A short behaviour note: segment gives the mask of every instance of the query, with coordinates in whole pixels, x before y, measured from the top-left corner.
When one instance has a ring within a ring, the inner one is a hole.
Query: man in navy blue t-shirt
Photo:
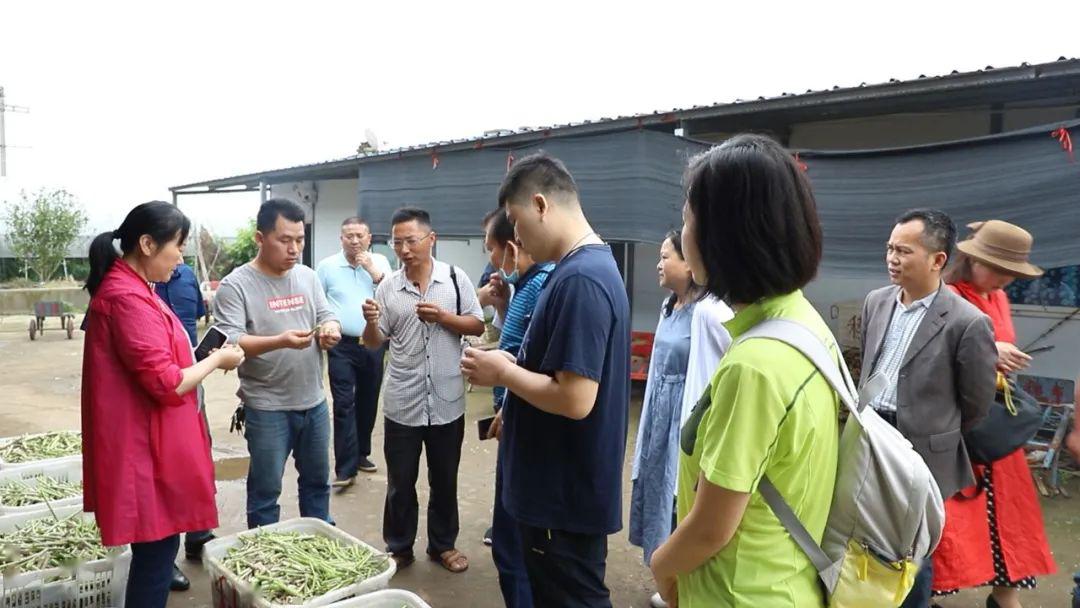
[[[194,347],[198,342],[196,331],[198,319],[206,315],[205,303],[193,269],[184,262],[176,266],[170,279],[167,283],[155,283],[155,290],[158,295],[173,311],[179,319],[187,332],[191,343]]]
[[[591,228],[582,211],[575,182],[562,162],[540,153],[520,160],[508,173],[500,189],[498,201],[514,224],[523,247],[537,262],[557,262],[538,301],[516,361],[505,352],[468,349],[462,361],[462,370],[473,384],[506,386],[509,392],[502,413],[503,423],[499,457],[503,476],[502,502],[521,530],[526,569],[536,606],[611,606],[605,580],[607,536],[622,529],[622,472],[628,417],[630,342],[630,313],[626,290],[610,249]]]

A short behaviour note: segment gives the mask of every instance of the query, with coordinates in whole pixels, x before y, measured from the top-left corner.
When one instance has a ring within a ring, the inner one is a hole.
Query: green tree
[[[15,255],[25,259],[41,283],[48,281],[62,264],[68,249],[86,225],[87,217],[82,205],[68,192],[62,189],[50,190],[42,189],[29,197],[25,191],[20,193],[20,202],[6,202],[3,218],[8,228],[8,239]]]
[[[255,240],[256,223],[254,218],[244,227],[237,232],[235,239],[228,247],[228,255],[231,266],[230,271],[234,268],[250,261],[255,258],[258,251],[258,247]]]

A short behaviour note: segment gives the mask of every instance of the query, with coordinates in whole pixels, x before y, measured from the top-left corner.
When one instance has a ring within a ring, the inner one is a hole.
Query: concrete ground
[[[70,342],[62,331],[46,331],[44,337],[30,343],[25,329],[28,318],[0,318],[0,359],[3,363],[0,386],[6,405],[0,409],[0,437],[25,433],[79,427],[82,337],[81,332]],[[467,429],[459,481],[461,531],[458,547],[470,557],[471,568],[464,574],[451,574],[432,562],[420,560],[393,578],[392,587],[412,590],[436,608],[462,607],[491,608],[502,606],[490,553],[481,543],[481,535],[490,522],[496,444],[477,440],[474,421],[490,412],[490,391],[477,389],[468,396]],[[236,375],[215,373],[206,383],[208,412],[214,439],[214,455],[218,477],[220,524],[218,535],[240,531],[245,527],[244,480],[247,463],[245,443],[239,435],[228,433],[229,419],[235,407]],[[1046,523],[1060,573],[1040,579],[1038,589],[1023,594],[1024,606],[1054,608],[1067,606],[1072,572],[1080,568],[1080,510],[1075,500],[1059,498],[1042,501]],[[373,474],[361,474],[355,486],[332,496],[332,512],[340,528],[375,546],[382,547],[381,518],[385,489],[381,419],[373,436],[375,460],[381,470]],[[613,593],[613,605],[619,608],[646,607],[652,591],[650,575],[641,562],[641,550],[629,544],[625,530],[611,537],[607,581]],[[180,561],[181,566],[193,581],[190,592],[172,594],[169,607],[201,607],[210,605],[209,583],[201,564]],[[297,517],[295,473],[289,466],[282,500],[283,518]],[[946,608],[983,606],[986,590],[973,590],[939,602]],[[639,395],[631,406],[632,417],[627,452],[629,462],[640,409]],[[421,507],[420,537],[416,540],[418,554],[423,555],[425,522]],[[421,472],[419,488],[421,506],[427,502],[425,475]],[[629,505],[629,465],[625,469],[625,505]],[[1074,495],[1080,493],[1075,483],[1071,487]]]

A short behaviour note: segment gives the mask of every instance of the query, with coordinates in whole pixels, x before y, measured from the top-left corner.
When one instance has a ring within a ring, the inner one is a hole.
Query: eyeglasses
[[[430,232],[420,238],[412,237],[404,239],[391,239],[386,243],[394,249],[399,249],[405,246],[409,247],[410,249],[415,247],[432,235],[434,232]]]

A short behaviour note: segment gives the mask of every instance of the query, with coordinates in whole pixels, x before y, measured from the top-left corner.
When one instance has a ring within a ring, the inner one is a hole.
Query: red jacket
[[[91,300],[83,356],[82,407],[84,509],[95,514],[105,546],[160,540],[180,532],[210,529],[218,526],[213,468],[206,426],[198,411],[196,390],[179,397],[174,391],[182,379],[182,370],[194,363],[190,343],[182,324],[153,291],[123,260],[115,262]]]
[[[1017,582],[1024,578],[1052,574],[1057,570],[1045,534],[1041,508],[1023,448],[991,464],[997,529],[1006,574],[1010,582]],[[933,590],[949,591],[983,585],[995,579],[993,550],[991,541],[986,492],[974,492],[971,488],[946,500],[946,522],[941,542],[933,557]],[[996,341],[1015,343],[1016,337],[1008,300],[1004,290],[995,290],[987,298],[981,297],[970,283],[962,282],[948,286],[989,316],[994,326]],[[976,477],[982,478],[983,467],[976,464]]]

